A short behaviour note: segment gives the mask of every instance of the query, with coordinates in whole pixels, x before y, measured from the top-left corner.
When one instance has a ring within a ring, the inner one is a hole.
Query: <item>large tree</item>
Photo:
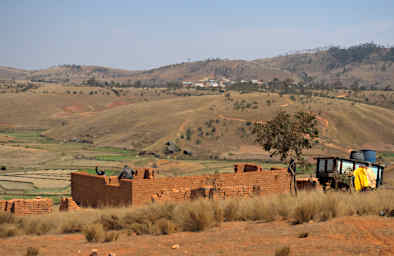
[[[317,127],[317,120],[314,114],[306,112],[298,112],[292,115],[284,111],[280,111],[273,119],[265,123],[256,122],[254,128],[254,132],[256,135],[256,142],[260,144],[264,149],[266,151],[270,152],[270,157],[279,156],[282,161],[291,158],[297,159],[299,161],[303,159],[303,150],[312,148],[313,144],[319,142],[317,141],[319,134]]]

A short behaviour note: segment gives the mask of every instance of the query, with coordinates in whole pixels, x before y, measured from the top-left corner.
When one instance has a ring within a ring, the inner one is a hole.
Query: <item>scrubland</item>
[[[121,233],[142,235],[146,234],[157,235],[168,234],[183,231],[201,231],[220,225],[224,222],[237,221],[249,221],[270,222],[276,220],[283,220],[295,225],[307,222],[322,222],[336,217],[347,216],[383,215],[388,216],[394,215],[394,194],[392,190],[382,190],[374,192],[352,193],[332,192],[325,193],[318,191],[300,193],[297,197],[287,194],[240,199],[232,199],[217,201],[206,200],[202,199],[178,204],[170,202],[164,203],[154,203],[141,207],[108,208],[94,209],[83,209],[71,212],[56,212],[48,215],[21,217],[5,214],[0,214],[0,237],[8,237],[22,235],[32,235],[78,233],[83,232],[88,241],[106,241],[117,238],[116,233]]]

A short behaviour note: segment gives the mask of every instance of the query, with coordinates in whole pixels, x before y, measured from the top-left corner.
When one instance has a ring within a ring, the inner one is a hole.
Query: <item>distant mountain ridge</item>
[[[255,79],[269,81],[275,78],[282,80],[289,78],[297,82],[313,81],[329,85],[337,83],[350,87],[353,85],[378,88],[394,87],[394,47],[388,48],[371,43],[367,43],[346,48],[332,47],[314,51],[254,60],[253,61],[212,59],[168,65],[148,70],[133,71],[96,66],[74,65],[63,65],[35,71],[30,71],[5,67],[0,67],[0,79],[7,79],[41,81],[60,83],[69,83],[78,84],[93,78],[99,81],[112,81],[122,84],[131,84],[139,81],[144,84],[148,85],[165,83],[171,81],[197,81],[204,78],[216,79],[224,77],[234,81]]]

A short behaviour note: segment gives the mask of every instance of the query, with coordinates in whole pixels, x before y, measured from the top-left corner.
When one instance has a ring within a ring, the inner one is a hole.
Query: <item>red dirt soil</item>
[[[114,101],[106,105],[106,108],[112,108],[120,106],[132,104],[133,103],[122,100],[116,100],[118,101]]]
[[[277,248],[289,246],[291,255],[394,255],[394,218],[372,217],[343,217],[320,223],[310,223],[293,226],[283,221],[277,221],[268,223],[252,222],[239,222],[225,223],[220,227],[210,229],[206,231],[197,233],[185,232],[159,236],[146,235],[142,236],[128,236],[123,232],[118,241],[107,243],[87,243],[82,234],[62,235],[28,236],[23,236],[0,240],[0,255],[24,255],[28,246],[40,248],[40,255],[89,255],[92,249],[98,249],[99,255],[107,256],[110,251],[118,256],[131,255],[274,255]],[[297,238],[302,233],[308,233],[307,238]],[[175,244],[180,244],[178,249],[170,248]]]

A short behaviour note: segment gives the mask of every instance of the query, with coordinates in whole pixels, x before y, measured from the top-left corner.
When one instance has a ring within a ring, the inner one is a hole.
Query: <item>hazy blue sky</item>
[[[241,0],[158,0],[126,1],[28,0],[0,0],[0,65],[33,69],[44,68],[59,64],[90,64],[131,69],[144,69],[191,60],[199,60],[209,58],[253,59],[278,55],[291,51],[330,45],[350,46],[354,44],[373,41],[385,45],[394,45],[394,0],[356,0],[352,1],[340,0],[291,0],[285,1]]]

